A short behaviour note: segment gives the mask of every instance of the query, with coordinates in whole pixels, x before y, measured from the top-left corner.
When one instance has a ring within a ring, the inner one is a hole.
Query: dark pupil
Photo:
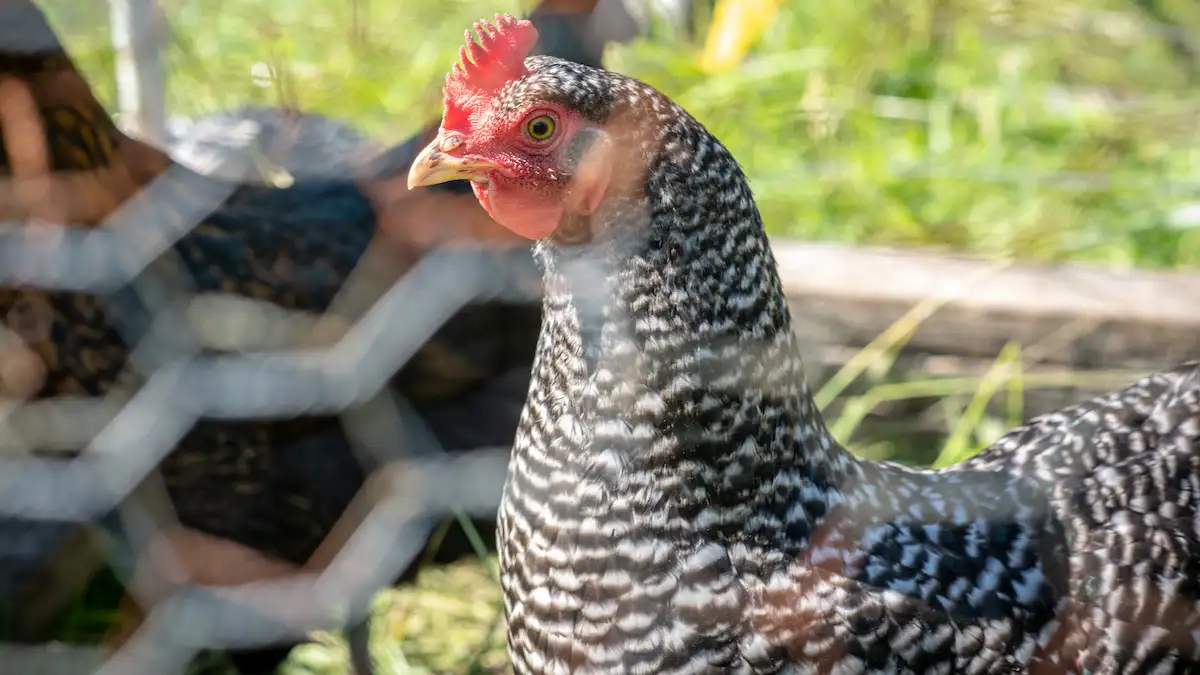
[[[534,120],[532,127],[532,131],[535,136],[542,136],[548,134],[549,130],[549,124],[544,120]]]

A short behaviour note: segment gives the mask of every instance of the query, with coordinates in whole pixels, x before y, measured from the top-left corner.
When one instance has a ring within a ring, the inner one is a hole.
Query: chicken
[[[191,233],[182,238],[174,249],[198,292],[215,291],[264,300],[288,309],[322,311],[363,256],[380,225],[398,238],[404,232],[403,215],[388,210],[377,217],[368,195],[349,181],[306,182],[284,190],[247,186],[237,189]],[[394,377],[415,406],[435,412],[453,397],[477,393],[473,389],[503,373],[532,354],[531,324],[538,311],[525,300],[513,304],[511,294],[502,303],[485,303],[454,316],[430,345]],[[127,339],[104,320],[109,313],[124,321],[139,310],[128,297],[104,298],[79,294],[51,294],[11,288],[4,291],[0,312],[7,314],[12,307],[49,306],[50,314],[31,313],[34,318],[50,321],[38,342],[29,342],[45,358],[48,368],[36,399],[67,394],[101,394],[118,387],[117,376],[128,355]],[[117,134],[101,111],[71,106],[43,113],[55,171],[84,173],[94,163],[116,165]],[[268,439],[291,440],[289,434],[332,429],[336,419],[299,418],[290,422],[200,426],[196,433],[217,438],[195,439],[219,455],[222,448],[249,462],[260,453],[249,448]],[[253,545],[262,544],[281,559],[303,561],[311,545],[300,538],[254,535],[247,531],[244,537]],[[179,497],[197,502],[196,506],[175,505],[199,520],[211,517],[199,513],[221,511],[221,491],[213,484],[213,492]],[[513,275],[514,292],[526,293],[535,286],[521,279],[519,246],[495,253]],[[184,171],[162,181],[177,180],[179,189],[201,189],[215,184]],[[296,513],[290,527],[322,529],[309,513]],[[189,480],[165,466],[168,483],[178,478],[183,491]],[[283,524],[263,512],[256,528]],[[9,175],[8,150],[3,153],[0,174]],[[228,518],[222,527],[237,529],[248,525]],[[449,437],[465,434],[461,429],[434,430]],[[256,514],[241,502],[231,513]],[[36,68],[57,68],[47,56]],[[392,249],[403,248],[407,241],[383,242]],[[21,18],[42,24],[40,15],[30,14]],[[261,498],[273,502],[284,495],[267,493]],[[71,146],[92,138],[93,148]],[[63,68],[70,66],[64,53],[58,54]],[[286,510],[292,507],[263,504],[264,508]],[[164,208],[163,217],[184,218]],[[87,348],[92,353],[75,353],[72,348]],[[245,455],[234,447],[245,444]],[[504,442],[502,436],[487,443]]]
[[[526,57],[537,33],[529,23],[500,15],[481,25],[446,79],[441,129],[409,171],[412,187],[468,176],[478,199],[496,221],[535,243],[545,288],[541,336],[500,507],[499,552],[511,658],[517,675],[572,673],[1200,673],[1200,362],[1189,362],[1093,400],[1030,420],[973,459],[945,471],[923,470],[857,458],[832,437],[810,393],[774,258],[747,180],[733,156],[703,125],[657,90],[629,77],[544,56]]]

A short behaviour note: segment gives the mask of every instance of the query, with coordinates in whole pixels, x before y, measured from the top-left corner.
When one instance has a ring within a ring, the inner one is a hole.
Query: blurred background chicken
[[[183,131],[171,150],[182,162],[220,181],[250,176],[173,249],[198,290],[229,292],[295,310],[323,312],[358,265],[377,287],[401,276],[428,250],[445,244],[483,247],[494,267],[497,300],[469,305],[440,327],[431,341],[392,378],[391,390],[404,411],[400,436],[386,439],[400,455],[434,449],[507,453],[527,382],[539,314],[539,285],[525,246],[496,228],[461,185],[409,192],[403,177],[427,130],[390,151],[379,153],[346,125],[287,109],[248,108],[203,120]],[[335,418],[314,417],[272,422],[201,422],[160,470],[182,529],[166,528],[165,535],[189,565],[192,582],[229,585],[306,567],[360,488],[367,473],[387,457],[364,457]],[[118,131],[63,53],[35,7],[23,2],[4,7],[1,72],[17,77],[27,101],[39,109],[43,134],[29,120],[11,114],[4,117],[6,174],[68,175],[86,180],[86,195],[68,187],[60,196],[68,201],[57,219],[15,197],[3,204],[6,218],[34,217],[96,225],[155,179],[177,183],[177,190],[201,189],[206,180],[173,166],[161,152]],[[50,309],[49,326],[32,346],[51,364],[33,395],[38,401],[69,394],[99,395],[118,391],[135,334],[119,327],[147,310],[136,296],[43,295],[12,289],[1,298],[8,316],[30,303]],[[544,48],[598,65],[606,36],[590,36],[591,2],[546,1],[531,15],[545,30]],[[72,533],[73,528],[16,521],[0,557],[16,568],[4,581],[16,586]],[[494,521],[486,508],[471,528],[482,533],[470,541],[459,524],[439,534],[431,559],[442,563],[474,551],[477,541],[494,547]],[[240,651],[232,659],[243,673],[271,673],[288,653],[290,644],[278,648]],[[48,167],[24,156],[14,138],[31,132],[49,148]],[[103,356],[72,351],[85,314],[99,321],[85,348]],[[125,602],[130,621],[109,642],[117,645],[137,627],[138,602]],[[105,518],[106,530],[127,546],[122,520]],[[359,633],[357,668],[366,671],[365,633]],[[323,274],[285,272],[293,264],[324,267]],[[422,559],[417,555],[398,580],[412,581]],[[129,571],[154,575],[132,552]],[[32,638],[40,628],[18,621],[15,632]],[[284,171],[288,187],[270,186],[271,171]],[[89,576],[89,565],[79,560],[73,581]],[[27,541],[19,559],[13,556],[18,535]]]

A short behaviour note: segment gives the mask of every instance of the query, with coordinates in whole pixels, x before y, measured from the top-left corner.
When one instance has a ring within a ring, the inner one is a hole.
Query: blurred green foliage
[[[789,1],[740,70],[708,78],[696,68],[706,12],[700,10],[695,39],[657,24],[646,39],[610,49],[608,67],[643,79],[668,93],[724,140],[748,171],[768,226],[776,234],[820,240],[941,247],[984,255],[1042,260],[1082,259],[1118,266],[1200,266],[1200,226],[1173,221],[1172,214],[1200,197],[1200,149],[1193,145],[1200,59],[1190,47],[1200,26],[1200,8],[1178,0],[1083,0],[1043,4],[1022,0],[862,0],[840,3]],[[531,2],[443,0],[161,0],[173,31],[167,51],[169,113],[194,116],[243,105],[286,102],[348,121],[383,141],[397,142],[439,114],[440,83],[470,21],[497,11],[519,12]],[[86,74],[108,103],[116,102],[106,3],[95,0],[49,0],[43,3]]]

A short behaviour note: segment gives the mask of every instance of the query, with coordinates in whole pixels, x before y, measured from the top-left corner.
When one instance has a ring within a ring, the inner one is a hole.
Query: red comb
[[[507,82],[520,77],[526,73],[524,60],[536,42],[539,33],[529,20],[519,20],[508,14],[496,14],[491,24],[484,20],[475,22],[473,28],[479,36],[479,45],[475,44],[470,30],[465,31],[465,43],[459,50],[459,58],[446,78],[446,99],[458,99],[483,93],[492,94]]]

